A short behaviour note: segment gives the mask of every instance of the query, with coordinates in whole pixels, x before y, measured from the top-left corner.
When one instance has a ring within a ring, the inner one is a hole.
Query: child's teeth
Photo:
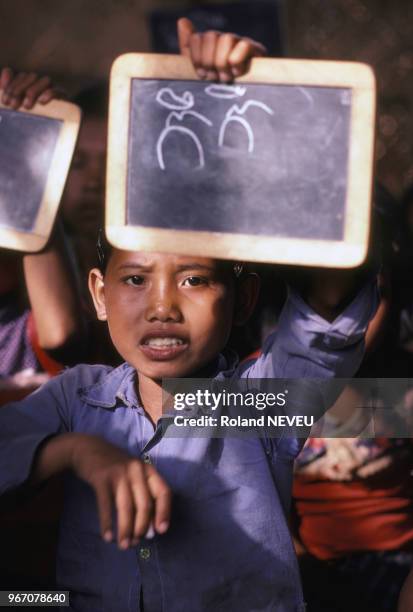
[[[148,346],[159,347],[169,347],[181,345],[184,344],[182,340],[178,338],[152,338],[147,341]]]

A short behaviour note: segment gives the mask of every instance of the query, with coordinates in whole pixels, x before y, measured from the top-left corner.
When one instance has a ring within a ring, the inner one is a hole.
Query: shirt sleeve
[[[69,403],[66,398],[63,382],[65,375],[61,375],[50,381],[21,401],[0,407],[0,494],[10,491],[20,486],[26,481],[30,474],[34,457],[39,445],[47,438],[53,435],[70,431],[70,419],[68,409]]]
[[[238,374],[243,377],[254,378],[327,378],[331,377],[348,378],[354,376],[360,366],[364,352],[364,339],[368,324],[374,315],[378,305],[378,293],[375,279],[363,287],[355,298],[333,322],[329,322],[313,311],[307,303],[294,291],[289,289],[287,300],[280,316],[277,331],[267,338],[260,356],[256,361],[243,364]]]
[[[277,332],[269,337],[265,342],[261,356],[252,362],[242,364],[239,376],[249,379],[283,379],[289,390],[288,402],[284,412],[292,414],[313,415],[316,421],[333,404],[345,384],[344,380],[334,381],[333,378],[345,379],[353,377],[359,368],[364,354],[364,341],[367,328],[377,309],[379,299],[376,281],[372,280],[362,288],[356,297],[333,322],[328,322],[312,310],[299,294],[290,289],[287,300],[280,317]],[[284,470],[285,465],[290,464],[301,450],[309,431],[304,430],[299,439],[296,435],[286,434],[276,439],[269,435],[265,437],[265,444],[274,464],[277,462],[277,469],[274,469],[274,477],[279,491],[284,491],[286,500],[291,487],[292,472],[290,468]]]

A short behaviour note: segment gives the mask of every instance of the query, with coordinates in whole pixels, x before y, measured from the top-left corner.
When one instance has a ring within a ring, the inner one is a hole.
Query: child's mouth
[[[188,348],[188,343],[181,338],[175,337],[154,336],[144,339],[140,346],[140,348],[145,355],[152,360],[165,361],[173,359],[183,353]]]

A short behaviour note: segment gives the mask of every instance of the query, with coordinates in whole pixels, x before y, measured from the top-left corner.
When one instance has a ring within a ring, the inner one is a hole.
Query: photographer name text
[[[181,415],[174,416],[174,425],[178,427],[229,427],[242,428],[265,427],[309,427],[313,426],[315,421],[314,416],[308,415],[263,415],[256,417],[250,417],[248,418],[239,416],[233,417],[226,415],[221,415],[217,417],[205,415],[194,417],[188,417]]]

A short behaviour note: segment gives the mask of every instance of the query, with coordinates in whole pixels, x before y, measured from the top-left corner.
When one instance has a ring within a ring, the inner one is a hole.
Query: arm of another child
[[[62,226],[57,222],[47,247],[40,252],[25,255],[23,260],[26,285],[35,323],[40,347],[65,363],[71,363],[80,357],[78,347],[73,353],[73,346],[81,347],[85,329],[77,280],[66,248]],[[34,73],[15,73],[9,68],[2,68],[0,75],[0,88],[3,92],[1,102],[13,109],[31,110],[37,102],[44,106],[61,95],[53,85],[49,77],[40,77]],[[69,352],[73,358],[66,360],[69,356]]]

